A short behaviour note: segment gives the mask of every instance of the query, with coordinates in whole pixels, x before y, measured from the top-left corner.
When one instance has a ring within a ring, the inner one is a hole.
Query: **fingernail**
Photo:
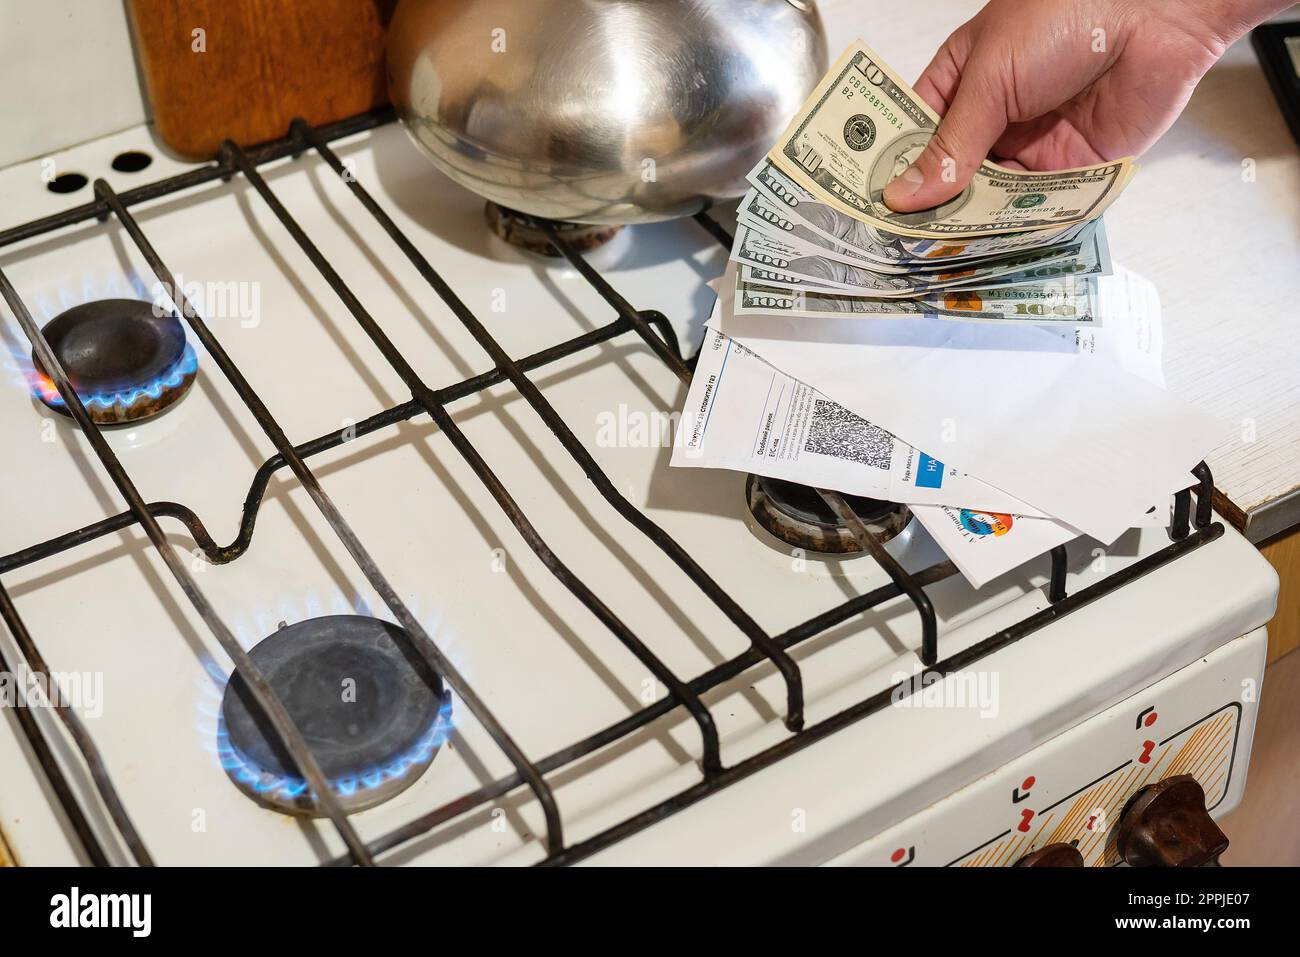
[[[911,197],[920,189],[924,182],[924,176],[921,170],[915,165],[911,165],[886,186],[886,200],[905,200]]]

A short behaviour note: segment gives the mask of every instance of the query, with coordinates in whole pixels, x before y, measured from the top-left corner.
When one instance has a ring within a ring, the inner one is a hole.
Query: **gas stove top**
[[[761,489],[733,474],[668,469],[673,423],[725,258],[727,213],[621,230],[587,251],[555,224],[524,223],[555,258],[512,247],[487,228],[482,201],[438,176],[382,115],[320,128],[295,126],[287,140],[192,168],[160,158],[144,173],[107,172],[113,154],[150,148],[143,128],[78,147],[54,162],[108,180],[70,196],[45,191],[35,162],[0,171],[4,356],[0,441],[9,452],[0,522],[0,647],[6,664],[78,678],[72,709],[4,708],[0,767],[18,770],[0,798],[0,832],[19,861],[196,864],[692,862],[822,862],[844,853],[1265,623],[1277,584],[1258,553],[1208,511],[1209,494],[1178,496],[1170,529],[1134,530],[1107,551],[1083,540],[974,592],[903,510],[801,490]],[[921,667],[975,689],[966,703],[899,708]]]

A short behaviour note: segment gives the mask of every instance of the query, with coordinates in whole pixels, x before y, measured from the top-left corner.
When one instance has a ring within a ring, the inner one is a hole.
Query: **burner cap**
[[[561,256],[544,233],[533,225],[530,219],[510,209],[489,201],[485,209],[485,217],[493,232],[508,243],[538,254],[554,257]],[[556,228],[559,234],[582,253],[603,245],[615,236],[623,227],[618,225],[600,225],[550,221]]]
[[[441,681],[414,652],[408,635],[394,624],[363,616],[325,616],[286,626],[257,644],[248,654],[286,707],[346,811],[361,811],[395,796],[413,783],[431,763],[446,730],[450,701]],[[236,673],[228,684],[222,699],[219,749],[224,766],[235,784],[259,804],[288,814],[320,816],[304,781],[256,706],[243,678]]]
[[[745,487],[750,511],[762,527],[787,544],[813,552],[830,553],[853,553],[863,550],[848,528],[842,525],[815,489],[790,482],[750,474]],[[907,525],[913,515],[907,506],[853,495],[844,495],[845,500],[882,543],[896,537]]]
[[[180,399],[190,389],[197,370],[196,353],[188,346],[181,322],[174,314],[156,315],[154,304],[143,300],[113,299],[88,302],[71,308],[51,320],[42,331],[93,421],[106,426],[134,422],[156,415]],[[51,409],[69,414],[41,360],[33,356],[36,395]]]

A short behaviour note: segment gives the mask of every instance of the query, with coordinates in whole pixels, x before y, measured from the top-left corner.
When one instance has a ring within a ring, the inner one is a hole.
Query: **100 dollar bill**
[[[856,257],[887,264],[886,271],[949,268],[954,261],[981,258],[1071,241],[1092,225],[1088,221],[1067,226],[981,237],[943,240],[902,235],[878,229],[818,199],[764,159],[747,177],[754,189],[742,201],[738,215],[764,222],[764,231],[786,233],[817,244],[824,255],[841,259],[845,250],[853,250]]]
[[[910,272],[913,267],[886,259],[887,247],[868,239],[872,246],[854,245],[834,238],[818,227],[801,219],[796,215],[780,208],[757,190],[751,189],[742,200],[737,211],[737,220],[767,235],[801,243],[823,257],[875,269],[880,272],[901,274]],[[869,226],[837,212],[838,216],[862,230],[870,230]]]
[[[1111,264],[1101,228],[1092,231],[1085,242],[1070,243],[982,261],[964,268],[942,273],[883,274],[867,268],[824,258],[799,245],[758,233],[741,221],[730,258],[741,265],[744,278],[768,284],[878,298],[906,298],[954,287],[997,287],[1110,274]]]
[[[1095,326],[1100,324],[1097,281],[1093,279],[1070,279],[1038,285],[1023,285],[997,289],[953,289],[914,299],[872,299],[845,294],[786,289],[744,281],[738,271],[733,315],[786,315],[810,318],[886,318],[931,317],[958,321],[1011,322],[1036,325]]]
[[[1063,171],[1039,173],[1011,170],[983,160],[971,183],[954,198],[934,208],[910,213],[896,213],[883,203],[884,187],[918,158],[938,128],[939,116],[860,39],[850,46],[815,90],[769,154],[768,160],[820,199],[881,229],[912,236],[949,237],[979,236],[1065,225],[1097,217],[1124,188],[1134,169],[1131,159]]]

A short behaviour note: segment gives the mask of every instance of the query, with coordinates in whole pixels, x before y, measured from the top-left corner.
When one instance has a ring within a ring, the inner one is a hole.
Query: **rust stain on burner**
[[[52,320],[41,330],[93,422],[102,425],[123,425],[151,418],[175,404],[189,391],[197,373],[197,357],[187,341],[180,320],[173,314],[159,313],[149,301],[125,299],[96,300],[70,308]],[[70,415],[49,373],[37,356],[33,355],[33,392],[46,406],[64,415]]]
[[[842,524],[812,487],[750,474],[746,486],[747,505],[759,525],[786,544],[816,553],[841,554],[861,552],[861,547],[847,526]],[[896,536],[911,522],[912,514],[907,506],[846,494],[845,499],[866,526],[883,544]]]
[[[543,232],[535,227],[528,218],[496,203],[488,202],[485,208],[485,217],[489,226],[495,234],[510,244],[538,254],[553,257],[561,256]],[[551,221],[559,234],[580,252],[586,252],[603,245],[614,237],[624,227],[617,225],[598,225]]]
[[[248,652],[297,724],[344,810],[349,813],[379,805],[414,784],[431,764],[450,727],[450,699],[439,676],[418,656],[408,635],[396,625],[364,616],[332,615],[285,625]],[[241,676],[234,676],[223,693],[217,750],[228,776],[241,791],[261,806],[289,815],[320,816],[320,810],[295,765],[255,704]]]

